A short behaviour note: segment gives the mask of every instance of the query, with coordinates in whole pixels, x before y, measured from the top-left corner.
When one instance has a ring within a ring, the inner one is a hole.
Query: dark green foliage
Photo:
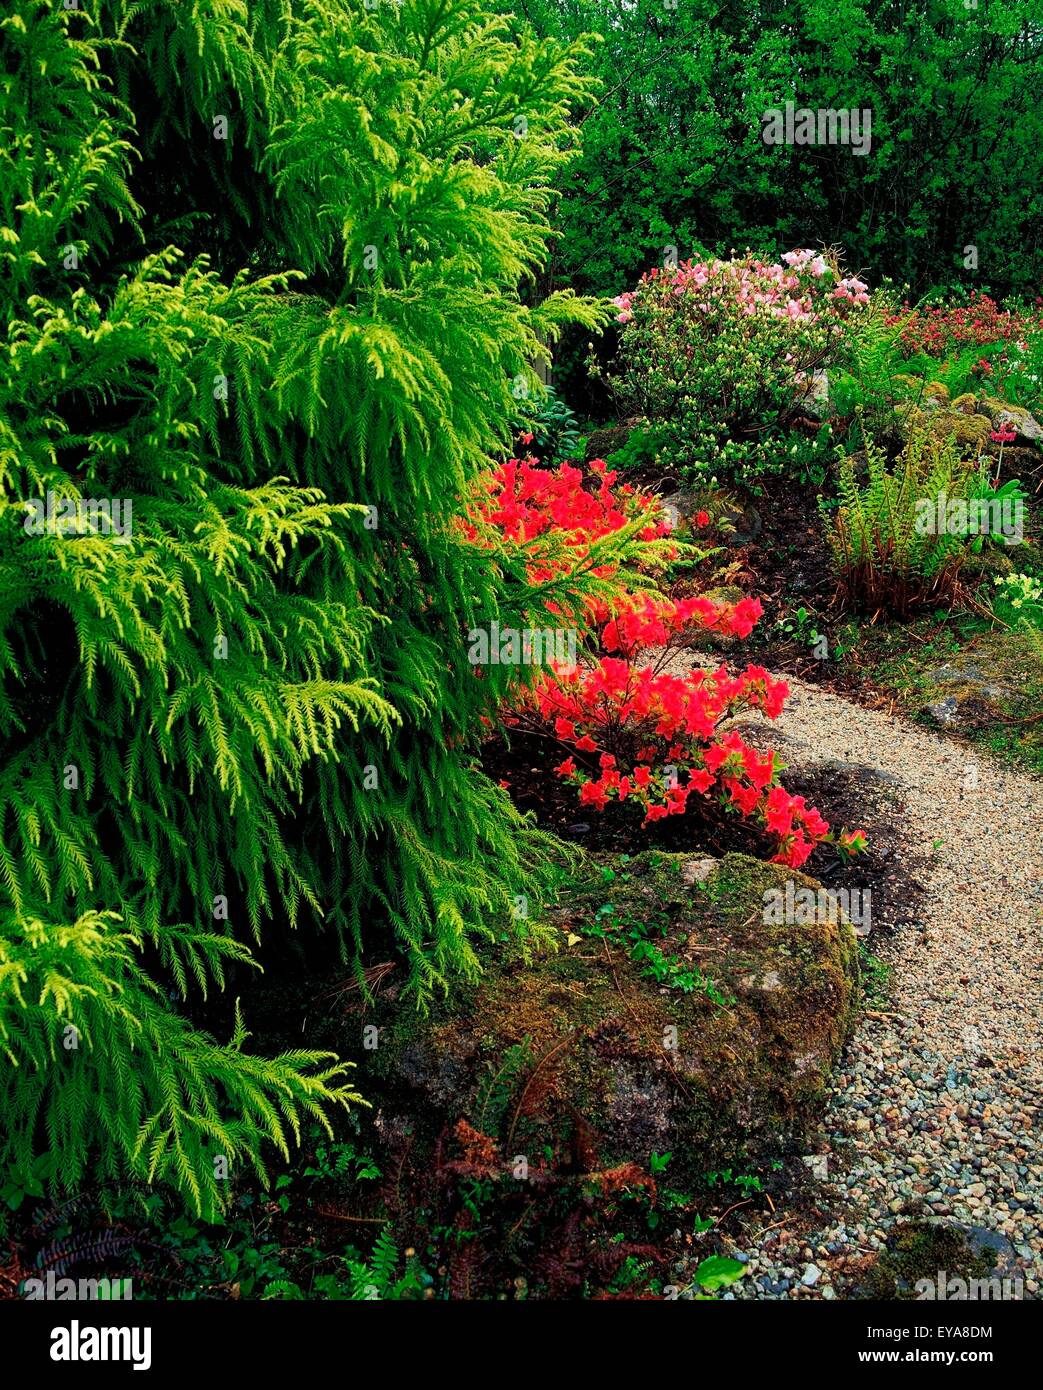
[[[925,0],[679,0],[501,0],[502,7],[550,35],[599,34],[596,66],[605,94],[583,119],[584,154],[562,183],[560,273],[563,282],[612,294],[630,286],[673,245],[683,259],[704,248],[722,255],[749,246],[772,256],[791,247],[838,243],[846,264],[911,283],[917,293],[934,284],[1037,292],[1043,268],[1043,123],[1039,100],[1043,70],[1042,0]],[[789,101],[809,109],[872,109],[870,152],[858,157],[848,145],[772,146],[762,141],[762,116]],[[977,270],[966,266],[967,247],[977,250]]]
[[[613,468],[625,473],[636,472],[650,468],[654,465],[659,451],[665,441],[665,431],[653,427],[637,426],[629,434],[625,442],[621,447],[610,454],[607,460]]]
[[[547,611],[523,572],[468,544],[457,519],[491,452],[506,446],[516,383],[571,319],[596,328],[601,311],[567,294],[523,304],[518,289],[546,257],[551,183],[573,144],[567,111],[586,91],[569,51],[514,41],[476,0],[421,0],[369,10],[351,0],[100,1],[73,11],[39,0],[14,0],[0,26],[0,239],[3,352],[0,361],[0,1005],[2,1164],[44,1165],[52,1182],[74,1184],[88,1171],[173,1181],[197,1209],[212,1213],[224,1192],[213,1157],[263,1172],[262,1140],[284,1149],[301,1120],[356,1098],[335,1058],[300,1052],[267,1062],[246,1053],[239,1018],[222,1046],[171,1010],[169,1000],[249,967],[243,939],[285,926],[328,924],[361,979],[364,953],[398,951],[409,991],[421,1000],[478,964],[473,941],[509,923],[514,893],[537,895],[541,843],[473,763],[482,714],[493,714],[507,678],[476,680],[464,636],[476,620]],[[27,528],[27,502],[56,499],[128,499],[134,510],[127,535],[85,518],[75,532]]]
[[[521,452],[530,453],[546,466],[551,467],[566,461],[575,460],[579,455],[582,443],[578,419],[572,410],[553,388],[549,388],[536,399],[534,411],[518,418],[518,430],[532,435],[531,443]]]
[[[263,1299],[298,1301],[312,1296],[335,1301],[415,1300],[423,1297],[425,1284],[430,1285],[430,1276],[424,1276],[414,1257],[404,1261],[394,1240],[386,1229],[380,1232],[367,1259],[352,1247],[336,1261],[334,1272],[316,1275],[312,1289],[306,1294],[296,1282],[282,1279],[267,1283],[261,1295]],[[399,1270],[404,1262],[405,1268],[400,1275]]]

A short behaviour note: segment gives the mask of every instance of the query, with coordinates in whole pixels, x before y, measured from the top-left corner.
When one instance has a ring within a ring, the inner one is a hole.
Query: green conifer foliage
[[[493,618],[550,626],[549,601],[569,606],[606,581],[581,573],[568,594],[532,584],[518,555],[470,544],[458,521],[548,341],[570,320],[597,326],[600,309],[564,293],[538,304],[526,287],[548,253],[550,182],[570,151],[569,107],[583,92],[573,49],[515,39],[474,0],[413,0],[367,7],[355,0],[82,0],[75,10],[47,0],[11,0],[0,23],[0,977],[0,1167],[43,1165],[68,1186],[93,1173],[174,1182],[198,1211],[214,1212],[223,1200],[217,1155],[262,1169],[265,1141],[285,1150],[301,1119],[358,1099],[343,1067],[327,1054],[299,1052],[268,1061],[247,1052],[238,1012],[231,1042],[217,1043],[170,1006],[252,960],[245,941],[301,922],[334,928],[355,971],[393,943],[418,1001],[477,966],[475,938],[509,922],[516,893],[538,895],[542,843],[474,764],[482,716],[493,716],[510,672],[478,680],[466,659],[466,631]]]

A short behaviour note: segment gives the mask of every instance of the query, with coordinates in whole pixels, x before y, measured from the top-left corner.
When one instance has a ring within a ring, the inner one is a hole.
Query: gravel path
[[[1040,1142],[1043,1089],[1043,781],[998,767],[975,749],[791,679],[791,696],[780,719],[765,728],[787,736],[780,749],[793,769],[826,761],[862,765],[880,774],[901,813],[894,823],[894,861],[916,861],[925,892],[917,896],[912,922],[889,935],[876,919],[867,947],[894,968],[888,1017],[863,1019],[834,1083],[818,1154],[808,1156],[811,1206],[818,1220],[787,1222],[740,1251],[752,1266],[736,1297],[835,1297],[854,1285],[897,1221],[936,1217],[974,1228],[973,1242],[999,1251],[1002,1269],[1024,1278],[1024,1297],[1038,1298],[1043,1287],[1043,1153]]]

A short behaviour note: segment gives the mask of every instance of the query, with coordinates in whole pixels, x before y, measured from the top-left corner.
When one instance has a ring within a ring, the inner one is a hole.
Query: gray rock
[[[944,726],[950,726],[957,722],[959,711],[958,702],[954,696],[948,696],[941,700],[931,703],[928,707],[928,712],[935,721]]]
[[[732,511],[724,513],[724,519],[732,529],[724,531],[721,538],[726,546],[738,548],[751,544],[759,538],[763,530],[763,520],[759,512],[752,505],[742,512]]]
[[[994,416],[993,423],[996,428],[1011,426],[1017,431],[1018,438],[1016,442],[1024,442],[1036,443],[1043,439],[1043,427],[1027,410],[1015,409],[1001,410]]]
[[[814,419],[825,420],[831,412],[828,376],[827,371],[819,369],[814,371],[805,381],[805,393],[801,399],[801,407],[806,414]]]

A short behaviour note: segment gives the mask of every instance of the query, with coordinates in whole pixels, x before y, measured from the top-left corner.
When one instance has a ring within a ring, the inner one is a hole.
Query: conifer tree
[[[548,342],[570,320],[597,326],[600,309],[564,293],[538,304],[526,288],[548,252],[551,182],[574,144],[568,110],[584,93],[575,48],[515,37],[476,0],[254,0],[12,0],[0,25],[0,743],[0,1168],[73,1187],[89,1176],[171,1181],[197,1210],[214,1213],[226,1192],[221,1161],[263,1172],[266,1141],[284,1151],[302,1121],[358,1099],[345,1067],[327,1054],[252,1055],[238,1010],[231,1040],[221,1044],[189,1021],[194,997],[252,962],[250,940],[295,925],[333,929],[360,980],[367,956],[394,943],[417,1001],[479,965],[474,941],[511,920],[516,895],[538,893],[542,842],[476,766],[476,739],[505,691],[509,672],[478,680],[466,659],[466,631],[492,618],[544,626],[605,581],[589,566],[565,589],[534,584],[519,553],[475,546],[460,521]],[[626,531],[603,544],[622,557]]]

